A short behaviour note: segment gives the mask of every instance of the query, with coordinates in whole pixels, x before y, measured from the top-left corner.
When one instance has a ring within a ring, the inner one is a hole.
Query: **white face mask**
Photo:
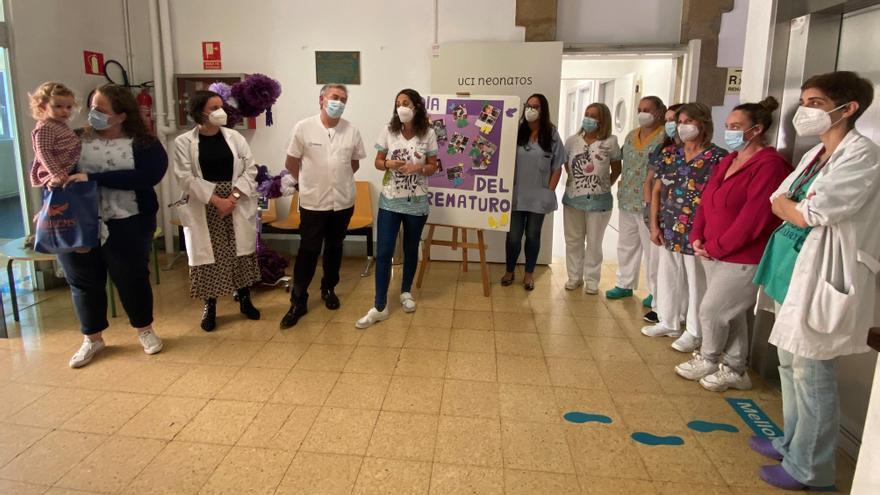
[[[698,137],[700,133],[699,129],[696,125],[692,124],[679,124],[677,130],[678,130],[678,134],[682,141],[687,142],[692,141]]]
[[[641,127],[647,127],[651,125],[655,122],[655,118],[652,114],[645,112],[639,112],[638,115],[638,122]]]
[[[830,114],[835,111],[847,105],[843,104],[827,112],[819,108],[800,106],[796,112],[792,122],[797,134],[802,137],[811,136],[818,136],[825,133],[835,125],[843,120],[843,116],[832,124]]]
[[[524,114],[525,120],[528,122],[533,122],[539,119],[540,114],[539,110],[535,109],[531,107],[527,107]]]
[[[219,108],[209,113],[208,118],[209,123],[216,126],[225,126],[227,123],[227,113],[221,108]]]
[[[414,116],[414,112],[412,108],[407,107],[403,106],[399,106],[396,111],[399,119],[404,124],[408,123],[412,120]]]

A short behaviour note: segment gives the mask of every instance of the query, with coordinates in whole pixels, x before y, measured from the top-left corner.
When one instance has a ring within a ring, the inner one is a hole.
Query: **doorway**
[[[19,238],[25,235],[24,206],[22,194],[22,178],[20,172],[18,146],[13,102],[11,96],[8,52],[7,48],[0,48],[0,243]]]
[[[594,102],[601,102],[608,106],[612,116],[612,132],[621,147],[627,134],[638,125],[636,113],[638,102],[643,96],[653,95],[659,97],[668,104],[682,93],[682,76],[684,50],[661,53],[568,54],[563,55],[560,94],[560,112],[557,122],[563,141],[578,132],[586,106]],[[604,263],[617,263],[616,254],[618,226],[616,191],[615,185],[611,190],[615,196],[615,206],[603,242]],[[553,256],[555,261],[562,262],[565,257],[565,246],[563,216],[557,213],[553,220]],[[603,273],[602,285],[613,284],[613,280],[607,279],[608,273]],[[556,190],[560,206],[564,190],[563,185]],[[560,182],[564,185],[566,176],[564,172]]]

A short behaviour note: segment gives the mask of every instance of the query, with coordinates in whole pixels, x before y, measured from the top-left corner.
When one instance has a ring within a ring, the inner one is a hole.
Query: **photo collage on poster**
[[[476,176],[496,177],[498,173],[498,153],[504,116],[502,115],[504,104],[503,100],[448,99],[445,114],[431,114],[431,123],[437,137],[439,150],[438,157],[439,168],[437,173],[429,178],[429,186],[433,188],[452,188],[458,190],[474,190]]]

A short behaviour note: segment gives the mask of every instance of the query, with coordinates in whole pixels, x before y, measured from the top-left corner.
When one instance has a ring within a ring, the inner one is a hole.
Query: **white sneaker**
[[[694,352],[692,359],[687,362],[679,364],[675,368],[675,372],[680,376],[686,379],[695,381],[712,374],[718,370],[718,364],[707,360],[702,356],[700,352]]]
[[[677,330],[671,329],[667,327],[661,323],[656,323],[658,324],[643,327],[641,330],[641,333],[646,336],[653,337],[659,337],[663,336],[674,337],[679,337],[682,332],[681,330]]]
[[[84,336],[82,345],[76,353],[69,359],[69,366],[72,368],[77,368],[82,367],[89,363],[97,353],[103,350],[106,346],[103,340],[93,341],[89,340],[87,336]]]
[[[405,292],[400,294],[400,301],[404,312],[409,313],[415,312],[416,308],[416,302],[411,293],[409,292]],[[387,313],[387,307],[386,310]]]
[[[145,353],[149,355],[155,354],[161,351],[164,345],[162,340],[156,335],[152,328],[150,328],[145,331],[138,333],[138,338],[143,347]]]
[[[701,340],[685,330],[671,346],[674,349],[683,353],[691,353],[701,346]]]
[[[741,375],[722,363],[717,371],[713,374],[708,375],[702,378],[699,383],[707,390],[718,392],[722,392],[731,388],[739,390],[751,390],[752,384],[749,376],[746,371]]]
[[[367,328],[375,323],[389,319],[389,311],[387,307],[383,311],[378,311],[375,307],[370,309],[367,314],[355,323],[356,328],[363,329]]]
[[[590,295],[596,295],[599,293],[598,286],[598,282],[589,280],[586,280],[584,288],[584,293]]]
[[[565,284],[564,286],[565,290],[569,290],[570,291],[575,290],[580,287],[583,283],[583,281],[581,280],[568,280]]]

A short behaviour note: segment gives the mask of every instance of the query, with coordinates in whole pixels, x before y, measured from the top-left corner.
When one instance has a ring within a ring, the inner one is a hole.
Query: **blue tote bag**
[[[71,252],[75,250],[97,248],[100,244],[100,221],[98,209],[99,199],[97,183],[93,181],[73,182],[62,188],[44,188],[42,193],[43,203],[36,222],[35,251],[54,254]]]

